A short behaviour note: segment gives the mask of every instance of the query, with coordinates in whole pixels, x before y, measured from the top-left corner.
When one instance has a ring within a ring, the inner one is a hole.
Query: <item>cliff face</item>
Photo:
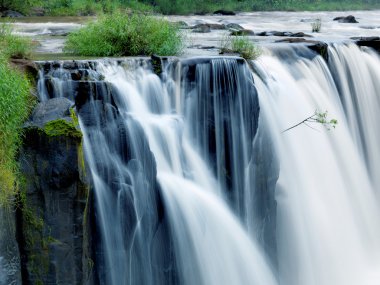
[[[24,179],[20,199],[20,204],[16,215],[17,231],[16,236],[20,248],[22,284],[81,284],[85,283],[90,262],[85,256],[86,238],[86,210],[89,188],[85,181],[84,164],[81,134],[76,125],[75,115],[71,107],[71,101],[58,97],[39,104],[36,108],[30,120],[26,123],[24,144],[20,154],[21,172]]]

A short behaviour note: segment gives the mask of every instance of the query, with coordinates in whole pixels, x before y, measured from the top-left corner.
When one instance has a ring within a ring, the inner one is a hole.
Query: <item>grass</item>
[[[17,71],[13,69],[2,54],[0,58],[0,146],[0,205],[8,205],[14,194],[17,189],[18,166],[16,158],[19,147],[21,143],[22,133],[22,124],[27,118],[32,105],[30,95],[30,86],[27,79]]]
[[[320,18],[316,19],[312,24],[311,22],[312,32],[320,32],[322,24],[322,22]]]
[[[29,58],[31,54],[31,41],[24,37],[13,35],[11,27],[9,24],[4,23],[0,25],[0,56],[7,59],[12,58]]]
[[[28,115],[32,105],[33,105],[30,94],[30,84],[26,77],[10,66],[9,61],[12,58],[27,58],[30,54],[30,43],[27,39],[12,35],[10,26],[3,23],[0,27],[0,205],[9,205],[9,200],[13,198],[13,195],[17,189],[18,166],[16,160],[18,149],[21,143],[22,132],[21,127]]]
[[[155,54],[165,56],[179,54],[183,48],[183,37],[178,26],[169,22],[164,19],[142,14],[135,14],[127,16],[121,13],[115,13],[110,15],[106,15],[69,35],[64,51],[79,56],[126,56],[149,55]]]
[[[252,43],[248,37],[244,36],[228,36],[224,38],[223,38],[221,42],[221,46],[220,51],[221,54],[228,53],[236,53],[240,54],[240,56],[247,60],[253,60],[257,58],[261,55],[261,51],[259,47]]]

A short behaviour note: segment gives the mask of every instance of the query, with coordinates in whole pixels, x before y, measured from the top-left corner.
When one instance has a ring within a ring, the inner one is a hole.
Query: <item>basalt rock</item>
[[[378,52],[380,52],[380,37],[376,36],[372,36],[374,37],[352,37],[351,39],[355,41],[355,43],[359,46],[364,46],[372,48]]]
[[[359,23],[354,16],[350,15],[348,16],[343,16],[337,17],[332,20],[337,21],[340,23]]]
[[[215,15],[215,14],[219,15],[230,16],[236,15],[236,13],[232,11],[226,10],[224,10],[220,9],[222,10],[218,10],[212,13]]]
[[[25,16],[19,12],[11,10],[5,10],[7,11],[3,11],[1,17],[17,18],[20,18]]]
[[[17,212],[17,240],[20,247],[22,280],[23,284],[84,284],[89,273],[88,259],[85,255],[87,234],[86,229],[86,209],[89,192],[89,188],[86,178],[81,136],[81,132],[77,128],[76,117],[71,108],[72,102],[63,98],[55,98],[39,104],[30,119],[25,125],[25,136],[20,155],[21,172],[24,178],[24,185],[20,195],[20,206]]]
[[[241,30],[231,31],[230,35],[233,36],[251,36],[255,35],[254,31],[246,29]]]
[[[290,43],[294,44],[303,43],[310,49],[314,51],[320,55],[327,61],[328,59],[328,44],[324,42],[312,40],[301,38],[287,38],[279,40],[275,42],[284,43]]]
[[[310,35],[306,34],[302,32],[296,32],[296,33],[284,31],[266,31],[262,32],[256,33],[257,36],[269,36],[286,37],[313,37]]]

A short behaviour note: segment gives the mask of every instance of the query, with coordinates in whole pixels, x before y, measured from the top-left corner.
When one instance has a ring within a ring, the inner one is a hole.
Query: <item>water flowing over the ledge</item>
[[[376,173],[380,166],[380,152],[376,146],[380,139],[380,131],[376,123],[380,110],[380,56],[352,45],[329,46],[329,63],[304,47],[282,47],[272,50],[250,65],[238,58],[192,58],[164,63],[158,76],[148,60],[102,60],[87,62],[41,65],[39,91],[41,100],[62,96],[74,101],[84,136],[85,154],[95,196],[92,259],[94,263],[93,284],[216,284],[355,285],[360,284],[377,285],[380,278],[380,210],[379,197],[380,181]],[[328,130],[319,124],[299,126],[287,132],[282,131],[313,114],[317,109],[338,120],[337,129]]]

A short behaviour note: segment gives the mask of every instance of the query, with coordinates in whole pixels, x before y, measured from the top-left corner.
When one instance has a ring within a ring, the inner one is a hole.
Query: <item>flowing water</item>
[[[376,122],[380,109],[380,57],[370,51],[363,51],[353,45],[331,45],[329,49],[329,63],[304,47],[282,47],[269,50],[250,66],[238,58],[195,58],[166,62],[159,77],[148,60],[100,60],[92,62],[79,62],[74,68],[68,63],[46,65],[41,70],[39,88],[41,100],[63,96],[75,101],[84,137],[84,147],[94,193],[95,224],[93,254],[95,276],[93,282],[103,284],[235,284],[335,285],[380,284],[380,213],[379,198],[380,180],[376,172],[379,168],[380,154],[376,143],[380,141],[380,132]],[[288,131],[282,131],[312,115],[316,110],[328,112],[328,116],[338,120],[337,127],[329,130],[320,124],[301,125]]]

